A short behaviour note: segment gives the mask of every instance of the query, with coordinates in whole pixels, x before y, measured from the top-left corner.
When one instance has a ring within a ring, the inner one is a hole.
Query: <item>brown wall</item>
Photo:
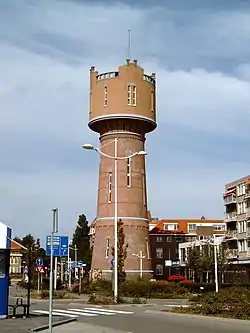
[[[110,74],[106,75],[99,74],[91,67],[90,74],[90,102],[89,127],[100,134],[100,148],[102,152],[114,157],[115,149],[114,139],[118,139],[118,157],[124,158],[129,155],[144,150],[145,134],[156,127],[155,96],[155,77],[145,76],[143,69],[135,62],[118,67],[118,71],[113,73],[114,78],[109,78]],[[130,275],[139,275],[139,259],[132,255],[142,251],[145,256],[143,263],[144,274],[151,274],[151,262],[148,239],[148,225],[145,156],[136,156],[131,159],[131,186],[127,186],[127,163],[125,159],[117,161],[118,177],[118,217],[124,223],[124,231],[128,247],[125,268]],[[95,237],[92,260],[92,269],[105,271],[103,275],[111,276],[110,263],[112,258],[111,251],[114,241],[114,176],[114,159],[102,156],[100,158],[97,214],[95,228]],[[128,106],[128,85],[136,85],[136,106]],[[109,173],[112,173],[111,196],[111,202],[109,202]],[[109,257],[105,257],[107,238],[110,243]],[[107,106],[104,105],[105,87],[107,88]]]

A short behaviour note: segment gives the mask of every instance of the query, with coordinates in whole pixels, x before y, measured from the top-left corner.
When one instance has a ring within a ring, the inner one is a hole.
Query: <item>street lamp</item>
[[[143,259],[146,257],[144,256],[142,251],[138,251],[140,252],[138,254],[134,254],[133,252],[132,256],[135,256],[139,258],[140,262],[140,279],[144,278],[143,277]]]
[[[136,152],[128,156],[120,157],[118,157],[118,138],[115,138],[114,141],[115,145],[114,152],[114,156],[107,154],[103,152],[98,148],[90,144],[86,144],[82,145],[82,148],[88,150],[93,150],[99,153],[99,155],[112,159],[115,161],[114,168],[115,177],[114,182],[115,193],[114,194],[114,204],[115,208],[114,217],[114,301],[117,302],[118,292],[118,202],[117,198],[118,194],[117,195],[118,190],[117,177],[117,164],[118,160],[125,160],[129,158],[133,158],[135,156],[143,156],[147,155],[146,151],[141,150],[143,151]]]
[[[221,242],[214,236],[213,235],[210,239],[206,240],[201,240],[200,242],[204,244],[209,244],[213,246],[214,250],[214,258],[215,276],[215,289],[216,293],[217,293],[219,289],[218,278],[218,264],[217,249],[217,245],[221,244],[222,243],[227,241],[223,238],[221,241]]]

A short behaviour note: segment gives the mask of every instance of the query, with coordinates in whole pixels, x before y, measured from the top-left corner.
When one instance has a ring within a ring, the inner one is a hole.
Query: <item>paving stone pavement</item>
[[[67,324],[53,328],[53,333],[70,333],[68,332],[75,333],[129,333],[131,332],[127,332],[110,328],[86,323],[73,322],[68,324]],[[48,328],[47,330],[41,331],[41,333],[49,333]]]
[[[23,318],[9,319],[4,319],[0,321],[0,332],[3,333],[26,333],[30,329],[48,324],[48,317],[46,316],[36,316],[28,318],[24,319]],[[59,320],[62,320],[62,318],[53,317],[53,322],[55,322]]]

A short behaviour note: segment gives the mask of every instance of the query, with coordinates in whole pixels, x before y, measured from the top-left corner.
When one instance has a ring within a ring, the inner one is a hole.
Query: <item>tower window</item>
[[[107,106],[108,104],[108,90],[107,86],[105,86],[104,91],[104,106]]]
[[[136,106],[136,86],[134,85],[128,85],[128,105],[131,106]]]
[[[111,171],[108,175],[108,203],[111,203],[112,187],[112,175]]]
[[[110,239],[108,238],[106,238],[105,254],[105,257],[108,258],[109,257],[110,247]]]
[[[151,90],[151,109],[153,113],[155,110],[155,101],[154,90]]]
[[[142,192],[143,198],[143,205],[146,206],[146,188],[145,179],[145,175],[142,171],[142,190],[143,194]]]
[[[127,187],[131,187],[131,158],[127,158],[127,172],[126,170],[127,178]]]

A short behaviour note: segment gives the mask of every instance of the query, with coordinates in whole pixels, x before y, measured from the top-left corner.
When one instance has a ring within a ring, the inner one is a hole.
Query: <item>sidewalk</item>
[[[75,333],[129,333],[122,331],[106,327],[88,324],[86,323],[74,322],[72,323],[71,323],[56,327],[53,328],[53,333],[70,333],[68,332]],[[41,333],[45,333],[49,332],[48,328],[47,330],[41,331]]]

